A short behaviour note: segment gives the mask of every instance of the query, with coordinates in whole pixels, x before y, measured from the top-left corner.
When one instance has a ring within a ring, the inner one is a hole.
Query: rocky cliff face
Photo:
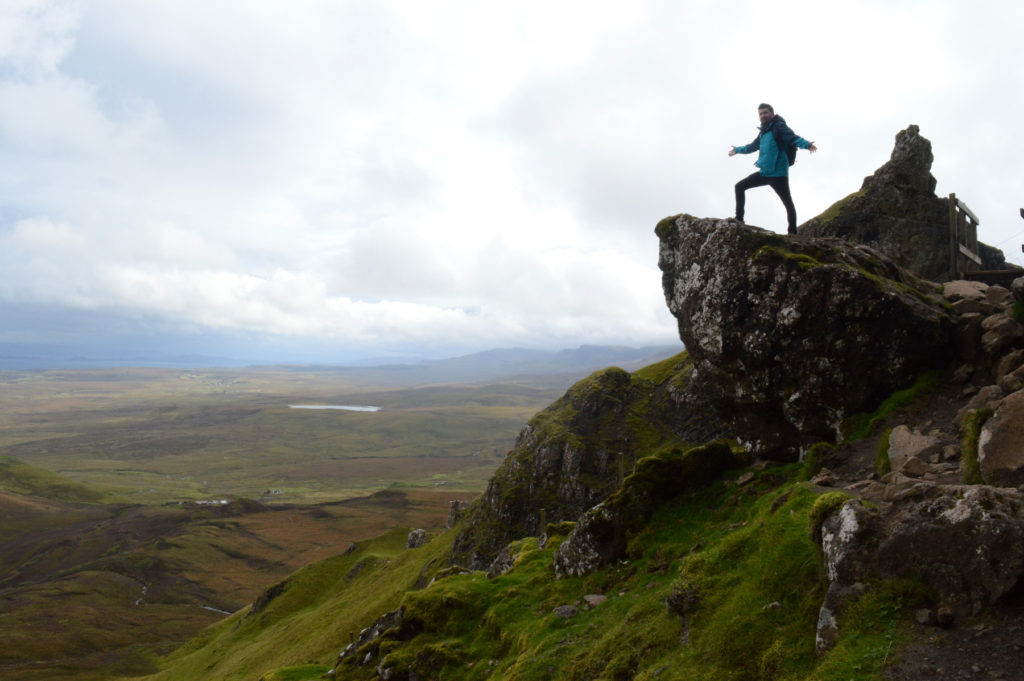
[[[930,146],[914,126],[900,133],[891,162],[865,181],[863,189],[805,225],[797,237],[782,236],[732,220],[674,216],[657,225],[664,293],[688,353],[634,374],[611,368],[580,383],[526,426],[482,498],[471,509],[455,544],[455,561],[478,570],[490,565],[489,578],[515,568],[512,551],[491,563],[510,541],[526,536],[568,536],[554,551],[553,568],[557,576],[585,575],[626,558],[630,541],[664,502],[717,481],[728,471],[738,487],[755,474],[734,472],[756,459],[795,460],[822,440],[837,446],[818,448],[804,466],[813,479],[794,486],[820,495],[812,513],[814,539],[821,544],[828,589],[818,617],[818,646],[823,652],[837,640],[847,602],[880,581],[903,577],[925,586],[932,602],[917,621],[925,625],[963,621],[1015,591],[1024,579],[1024,439],[1024,278],[1010,289],[973,282],[935,284],[914,273],[942,279],[938,262],[945,259],[946,202],[934,196]],[[939,386],[927,406],[888,417],[892,428],[866,444],[847,441],[848,416],[869,411],[925,373],[938,377]]]
[[[531,420],[520,433],[511,452],[491,480],[484,495],[466,512],[466,521],[455,542],[454,561],[478,569],[486,568],[508,542],[521,537],[543,535],[542,518],[547,522],[572,521],[613,492],[625,476],[631,472],[638,458],[664,447],[694,445],[724,434],[724,426],[692,378],[693,365],[685,353],[633,374],[614,368],[599,372],[573,386],[567,394]]]
[[[819,237],[839,237],[851,242],[867,245],[884,254],[899,265],[927,279],[942,282],[951,280],[948,251],[948,232],[949,218],[948,199],[935,196],[936,180],[930,172],[933,158],[931,142],[920,135],[918,126],[912,125],[897,134],[895,146],[889,161],[864,180],[861,189],[836,203],[823,213],[799,226],[800,235]],[[978,244],[984,269],[999,269],[1007,266],[1002,252],[985,244]]]
[[[678,321],[679,332],[695,363],[694,380],[707,390],[721,413],[729,415],[737,434],[749,451],[761,456],[795,460],[802,448],[817,441],[841,439],[844,419],[854,412],[870,411],[894,390],[905,387],[924,369],[943,365],[950,359],[954,325],[937,286],[923,282],[873,250],[838,239],[785,237],[732,220],[704,219],[683,215],[661,221],[657,229],[666,302]]]

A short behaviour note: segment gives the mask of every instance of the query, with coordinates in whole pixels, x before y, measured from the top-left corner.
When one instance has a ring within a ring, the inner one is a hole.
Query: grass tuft
[[[993,414],[992,410],[987,407],[972,411],[968,414],[964,422],[962,438],[962,463],[963,479],[966,484],[979,484],[983,482],[980,470],[978,446],[982,426]]]
[[[901,645],[908,637],[908,629],[904,615],[912,608],[926,602],[928,594],[920,583],[912,580],[898,579],[874,584],[860,597],[846,606],[842,614],[840,628],[842,635],[836,646],[823,658],[821,664],[807,677],[808,681],[837,681],[849,679],[880,679],[886,662],[895,655]]]
[[[868,414],[858,414],[851,417],[844,424],[843,430],[847,434],[845,440],[849,442],[862,439],[873,434],[881,423],[894,412],[914,402],[917,398],[934,390],[940,384],[940,377],[938,371],[926,371],[920,375],[914,383],[908,388],[897,391],[884,401],[875,411]]]
[[[882,476],[892,471],[891,461],[889,457],[890,437],[892,432],[892,428],[888,428],[882,434],[879,439],[876,449],[875,467],[878,475]]]
[[[804,480],[808,480],[818,473],[821,467],[821,460],[824,454],[836,450],[833,444],[826,442],[818,442],[810,447],[804,457],[802,463],[802,470],[798,479]]]

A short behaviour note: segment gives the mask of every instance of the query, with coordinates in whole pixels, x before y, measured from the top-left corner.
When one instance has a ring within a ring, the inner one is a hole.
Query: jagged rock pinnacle
[[[860,190],[837,202],[824,212],[799,227],[800,235],[823,237],[839,237],[855,243],[865,244],[883,253],[897,264],[924,278],[939,282],[949,281],[955,274],[950,271],[949,250],[949,213],[948,198],[935,196],[936,179],[930,172],[933,160],[932,146],[929,140],[921,136],[917,124],[898,132],[890,160],[864,180]],[[979,252],[985,269],[999,269],[1006,266],[1003,254],[998,249],[979,243]],[[971,197],[960,197],[969,203]]]

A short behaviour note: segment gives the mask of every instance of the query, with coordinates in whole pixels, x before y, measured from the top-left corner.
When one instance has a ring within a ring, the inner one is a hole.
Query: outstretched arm
[[[800,148],[804,149],[808,149],[811,153],[815,153],[818,149],[814,142],[805,139],[799,136],[794,135],[793,140],[793,144]]]

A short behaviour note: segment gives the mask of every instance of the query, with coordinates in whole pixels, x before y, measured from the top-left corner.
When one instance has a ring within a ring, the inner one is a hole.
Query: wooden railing
[[[956,198],[955,193],[950,193],[949,198],[949,207],[950,271],[954,278],[961,278],[968,272],[978,270],[982,265],[982,261],[978,253],[977,227],[980,222],[976,216],[963,202]]]
[[[1007,286],[1015,279],[1021,276],[1022,270],[1015,265],[1009,265],[1008,269],[992,270],[983,269],[983,262],[979,254],[977,234],[980,219],[952,192],[949,196],[949,266],[951,279],[968,279]],[[1024,218],[1024,207],[1020,215]]]

